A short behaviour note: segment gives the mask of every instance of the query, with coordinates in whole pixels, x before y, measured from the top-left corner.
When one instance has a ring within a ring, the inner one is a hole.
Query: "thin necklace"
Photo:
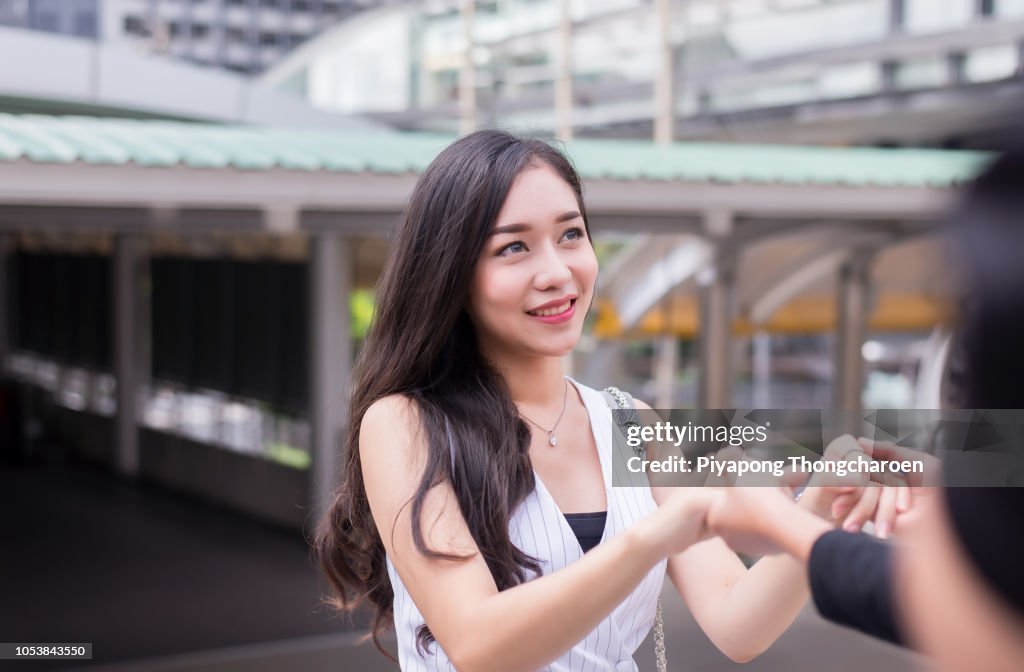
[[[549,437],[548,442],[550,446],[556,446],[558,442],[554,433],[563,416],[566,409],[568,385],[568,381],[563,379],[565,383],[565,390],[562,410],[553,426],[549,431],[528,417],[520,410],[520,415],[539,428],[547,433]]]

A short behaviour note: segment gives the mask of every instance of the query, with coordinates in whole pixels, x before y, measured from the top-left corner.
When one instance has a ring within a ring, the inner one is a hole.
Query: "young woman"
[[[789,625],[808,596],[802,565],[786,556],[766,558],[748,570],[720,540],[706,540],[705,513],[717,493],[708,489],[610,488],[612,413],[601,394],[563,375],[561,360],[577,343],[593,297],[598,270],[578,176],[566,158],[547,143],[484,130],[459,139],[431,162],[414,189],[378,288],[376,315],[355,369],[341,483],[314,543],[340,606],[352,607],[365,600],[375,608],[374,639],[394,622],[402,670],[636,670],[632,655],[650,630],[666,571],[706,634],[730,659],[749,660],[767,648]],[[828,512],[831,494],[814,489],[800,505]],[[579,518],[597,522],[588,539]]]

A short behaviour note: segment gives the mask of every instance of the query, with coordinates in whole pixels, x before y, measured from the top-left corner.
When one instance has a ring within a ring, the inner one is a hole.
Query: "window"
[[[139,36],[148,36],[149,32],[145,23],[141,17],[135,16],[126,16],[124,22],[124,29],[127,34]]]
[[[50,32],[57,32],[58,28],[58,17],[56,13],[50,12],[43,12],[41,11],[36,14],[34,27],[39,30]]]
[[[74,35],[82,37],[97,37],[97,29],[96,14],[88,12],[80,12],[75,14],[73,18],[72,31]]]

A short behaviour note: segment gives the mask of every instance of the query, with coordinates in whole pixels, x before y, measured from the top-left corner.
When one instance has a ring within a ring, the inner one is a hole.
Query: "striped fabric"
[[[651,629],[666,570],[666,562],[662,561],[654,567],[633,592],[583,640],[543,669],[553,672],[637,671],[637,666],[631,657]],[[554,572],[581,558],[583,554],[575,535],[540,478],[535,475],[537,486],[518,508],[510,521],[509,530],[512,541],[525,552],[542,560],[544,574]],[[590,416],[591,426],[600,457],[608,504],[608,516],[602,542],[619,534],[656,507],[648,487],[612,487],[612,414],[602,394],[569,378],[579,390]],[[438,643],[431,644],[425,657],[416,650],[415,633],[424,620],[389,559],[387,565],[394,592],[394,610],[400,663],[402,671],[435,672],[455,669]]]

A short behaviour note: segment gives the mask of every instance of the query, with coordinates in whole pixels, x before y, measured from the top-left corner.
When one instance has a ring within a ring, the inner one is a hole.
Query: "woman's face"
[[[548,164],[538,161],[521,171],[514,181],[477,263],[468,309],[477,331],[482,351],[493,358],[531,356],[562,356],[570,352],[579,340],[585,316],[591,304],[598,268],[596,256],[587,234],[574,191]]]

